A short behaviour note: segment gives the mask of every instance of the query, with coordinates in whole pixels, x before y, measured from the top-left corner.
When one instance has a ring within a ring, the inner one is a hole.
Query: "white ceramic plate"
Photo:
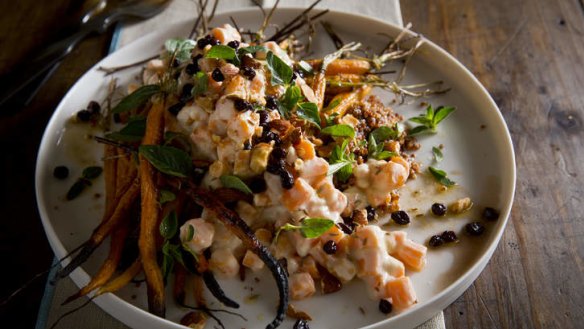
[[[387,317],[377,311],[377,302],[367,299],[363,283],[358,280],[345,286],[341,292],[325,296],[316,296],[307,301],[293,303],[298,309],[307,311],[315,319],[309,324],[313,328],[378,328],[382,327],[403,328],[413,327],[425,321],[450,304],[467,289],[484,268],[493,253],[502,234],[511,208],[515,184],[515,166],[513,148],[506,125],[495,103],[473,75],[449,54],[430,42],[426,42],[418,51],[409,66],[405,84],[443,80],[453,89],[447,94],[426,99],[431,105],[456,105],[457,111],[441,124],[436,135],[420,138],[421,147],[416,157],[426,167],[432,164],[432,146],[444,145],[444,160],[436,166],[446,170],[458,186],[446,192],[438,192],[437,186],[428,175],[421,175],[401,190],[401,206],[413,216],[412,224],[404,228],[390,226],[390,229],[404,229],[415,242],[426,243],[430,236],[446,230],[455,230],[462,241],[456,245],[428,251],[428,266],[420,273],[410,273],[420,303],[407,310]],[[48,238],[57,257],[61,257],[87,239],[101,217],[103,199],[94,194],[103,192],[103,183],[99,182],[77,199],[66,203],[64,195],[86,165],[99,165],[102,147],[84,137],[88,127],[68,124],[67,120],[92,100],[104,100],[110,77],[105,77],[96,66],[83,76],[63,99],[46,128],[38,156],[36,178],[38,205]],[[246,316],[247,321],[226,314],[217,314],[228,328],[262,328],[273,319],[278,292],[268,274],[258,275],[248,273],[246,283],[235,280],[221,282],[228,295],[243,305],[238,312]],[[117,319],[134,328],[180,328],[176,323],[188,310],[177,307],[169,298],[167,320],[146,313],[145,285],[138,288],[131,285],[117,294],[109,294],[94,300],[98,305]],[[378,20],[345,13],[332,12],[326,16],[345,41],[358,41],[378,52],[388,41],[377,32],[396,36],[401,29]],[[105,58],[98,66],[116,66],[132,63],[158,53],[166,38],[186,36],[193,23],[184,22],[144,37]],[[447,203],[468,195],[475,203],[474,209],[460,216],[437,219],[427,213],[433,202]],[[461,233],[466,222],[479,220],[482,206],[490,206],[500,210],[501,216],[497,222],[486,223],[487,232],[479,238],[471,238]],[[240,26],[255,30],[261,20],[258,10],[246,10],[217,16],[212,24],[217,25],[229,22],[229,15],[234,16]],[[89,261],[70,276],[81,287],[89,281],[89,272],[94,274],[105,257],[108,242]],[[394,109],[408,118],[423,112],[420,99],[401,105],[395,104]],[[313,44],[316,55],[331,52],[332,44],[325,33],[320,33]],[[51,176],[56,165],[66,165],[72,170],[68,181],[59,181]],[[272,21],[280,23],[287,21],[297,13],[299,9],[280,9]],[[135,81],[139,68],[116,75],[120,86]],[[386,101],[394,99],[392,94],[380,92]],[[289,320],[281,327],[290,328],[293,322]],[[256,299],[248,297],[258,294]]]

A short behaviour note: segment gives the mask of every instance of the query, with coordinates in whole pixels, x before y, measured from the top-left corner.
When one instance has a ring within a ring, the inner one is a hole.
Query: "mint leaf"
[[[341,170],[345,169],[345,167],[349,167],[352,166],[352,162],[350,161],[340,161],[342,162],[337,162],[333,164],[330,164],[327,173],[327,175],[332,175]]]
[[[350,125],[344,124],[340,124],[336,125],[328,126],[326,128],[322,129],[322,133],[324,133],[330,135],[334,137],[346,137],[351,138],[351,139],[355,137],[355,132],[354,128]]]
[[[167,190],[160,190],[159,194],[159,202],[161,205],[166,203],[174,201],[176,199],[176,195],[172,192]]]
[[[302,235],[306,238],[316,238],[320,236],[330,229],[334,225],[334,221],[329,219],[319,218],[305,218],[301,223],[302,225],[300,230]]]
[[[145,105],[152,96],[161,92],[161,89],[159,85],[146,85],[139,88],[132,93],[123,98],[112,110],[112,114],[121,113],[129,111],[136,109]]]
[[[81,192],[88,186],[92,184],[88,181],[84,179],[78,179],[70,188],[67,193],[66,198],[68,201],[72,200],[81,194]]]
[[[220,177],[220,180],[223,186],[227,188],[230,188],[238,190],[248,194],[254,194],[251,190],[239,177],[230,175],[224,175]]]
[[[269,70],[271,74],[271,83],[273,86],[280,85],[284,85],[289,83],[292,77],[292,72],[293,74],[292,68],[272,52],[270,51],[267,55],[266,59]]]
[[[268,52],[268,50],[266,47],[257,45],[255,46],[251,46],[240,48],[238,49],[238,53],[240,56],[247,53],[250,54],[254,54],[259,51],[264,52]]]
[[[235,49],[225,45],[213,45],[205,55],[206,58],[212,58],[228,60],[233,60],[235,59],[237,55]]]
[[[434,127],[435,127],[448,116],[456,109],[453,107],[447,107],[439,106],[434,113],[432,121]]]
[[[299,102],[298,101],[302,99],[302,95],[301,91],[299,87],[295,85],[292,85],[287,88],[283,98],[281,102],[284,107],[288,110],[288,112],[293,110],[297,104]]]
[[[172,246],[168,240],[166,240],[162,248],[163,258],[161,268],[162,275],[165,281],[172,270],[174,266],[174,258],[173,258],[171,250]]]
[[[330,111],[331,110],[338,106],[342,101],[341,97],[336,99],[332,100],[328,105],[325,111],[326,112]],[[338,113],[334,112],[336,113],[331,114],[331,116],[335,114],[338,115]]]
[[[334,221],[329,219],[321,218],[306,218],[301,221],[299,226],[288,223],[278,229],[276,233],[275,239],[276,241],[281,231],[286,231],[299,230],[303,237],[308,238],[316,238],[320,236],[329,230],[334,225]]]
[[[193,77],[194,81],[194,85],[191,93],[193,97],[194,98],[206,92],[208,88],[208,77],[204,72],[198,71]]]
[[[191,241],[193,239],[195,232],[195,230],[193,226],[189,224],[187,230],[187,234],[185,238],[185,241]]]
[[[146,118],[139,118],[129,121],[128,124],[119,131],[106,134],[105,137],[108,139],[120,141],[125,142],[137,142],[141,141],[145,133],[146,125]]]
[[[302,103],[297,103],[298,107],[296,110],[296,114],[301,118],[313,124],[320,129],[320,118],[317,105],[315,103],[307,102]]]
[[[456,109],[453,107],[445,107],[441,106],[434,110],[430,104],[426,110],[426,114],[415,117],[409,119],[410,121],[418,123],[423,126],[418,126],[410,130],[409,134],[413,135],[425,133],[436,133],[437,125],[453,112]]]
[[[391,139],[397,139],[399,136],[399,132],[396,124],[396,128],[391,128],[387,126],[383,126],[373,130],[370,134],[371,137],[372,135],[376,142],[382,142]]]
[[[170,54],[174,54],[175,58],[182,62],[188,61],[190,59],[192,50],[195,48],[196,44],[195,40],[185,39],[170,39],[165,42],[165,48]]]
[[[178,227],[178,219],[175,211],[171,211],[168,215],[164,217],[159,226],[159,229],[161,236],[168,240],[172,238],[176,234]]]
[[[185,152],[177,148],[171,146],[153,145],[141,145],[139,148],[139,154],[145,158],[157,169],[161,172],[170,175],[180,177],[188,177],[192,169],[192,161],[190,156]]]
[[[426,126],[417,126],[410,130],[409,129],[408,135],[412,136],[419,135],[432,132],[431,129]]]
[[[94,179],[101,175],[101,174],[103,171],[103,169],[101,167],[97,166],[91,166],[85,168],[82,173],[82,178],[89,180]]]
[[[338,179],[343,182],[347,180],[352,174],[353,169],[352,165],[354,162],[354,154],[347,155],[347,151],[349,139],[345,139],[341,145],[342,146],[337,145],[334,147],[329,158],[329,170],[326,174],[335,174]],[[340,163],[343,165],[336,165]]]
[[[443,157],[442,151],[437,147],[432,147],[432,151],[435,161],[438,162],[442,161]]]
[[[447,187],[449,187],[455,185],[456,183],[448,178],[446,172],[431,166],[428,169],[435,179],[441,184]]]
[[[394,156],[396,156],[398,155],[394,152],[384,150],[375,154],[375,159],[380,160],[385,160]]]

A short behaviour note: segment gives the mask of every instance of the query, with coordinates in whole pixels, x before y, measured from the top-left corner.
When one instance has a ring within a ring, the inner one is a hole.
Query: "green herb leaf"
[[[375,158],[375,159],[380,160],[384,160],[398,155],[394,152],[388,151],[386,150],[376,153]]]
[[[152,96],[161,92],[161,89],[159,85],[146,85],[139,88],[132,93],[123,98],[112,110],[112,114],[121,113],[133,110],[138,108],[142,106],[147,103]]]
[[[307,102],[302,103],[297,103],[298,106],[296,110],[296,114],[301,118],[313,124],[320,129],[320,118],[317,105],[315,103]]]
[[[266,59],[267,64],[271,74],[271,83],[273,86],[280,85],[284,85],[289,83],[292,77],[292,72],[293,74],[292,68],[272,52],[268,52]]]
[[[277,231],[275,236],[274,241],[276,241],[281,231],[286,231],[299,230],[303,237],[308,238],[316,238],[320,236],[330,229],[334,225],[334,221],[329,219],[319,218],[306,218],[301,221],[299,226],[288,223],[280,227]]]
[[[127,125],[117,132],[113,132],[105,135],[106,138],[119,141],[126,142],[137,142],[141,141],[144,135],[146,127],[146,119],[141,117],[136,119],[129,121]]]
[[[428,169],[435,179],[441,184],[447,187],[449,187],[455,185],[456,183],[448,178],[446,172],[431,166]]]
[[[335,174],[337,178],[342,182],[346,181],[352,174],[353,168],[352,164],[354,163],[354,155],[352,154],[347,155],[347,151],[349,139],[345,139],[341,146],[337,145],[334,147],[329,158],[329,170],[326,174]],[[343,165],[336,165],[340,163]]]
[[[305,218],[302,222],[301,231],[302,235],[306,238],[316,238],[320,236],[330,229],[334,225],[334,221],[329,219],[319,218]]]
[[[377,143],[385,141],[391,139],[397,139],[399,136],[399,132],[397,126],[395,127],[397,128],[391,128],[387,126],[382,126],[372,131],[370,134],[375,140]]]
[[[174,266],[174,258],[173,258],[171,250],[172,246],[168,240],[164,243],[164,244],[162,248],[163,257],[161,269],[162,275],[165,281],[172,270]]]
[[[239,177],[230,175],[224,175],[220,177],[220,180],[223,186],[227,188],[230,188],[238,190],[248,194],[254,194],[251,190]]]
[[[433,155],[436,162],[439,162],[443,160],[443,154],[439,147],[433,147],[432,150]]]
[[[66,197],[66,199],[70,201],[79,196],[84,189],[89,185],[91,184],[90,182],[84,179],[79,179],[74,183],[68,191]]]
[[[235,59],[237,55],[235,49],[225,45],[213,45],[205,55],[206,58],[212,58],[228,60],[233,60]]]
[[[159,226],[159,229],[161,236],[168,240],[169,239],[173,238],[177,231],[178,227],[178,219],[175,211],[171,211],[167,216],[165,216]]]
[[[196,44],[195,40],[185,39],[168,39],[165,43],[165,48],[170,54],[174,54],[175,58],[182,62],[184,62],[190,59],[192,50],[195,48]]]
[[[301,91],[299,87],[295,85],[292,85],[287,88],[283,98],[281,102],[283,106],[285,106],[288,111],[288,112],[293,110],[296,106],[298,102],[298,101],[302,99],[302,95]]]
[[[418,123],[423,126],[418,126],[409,131],[409,135],[415,135],[425,133],[436,133],[437,125],[453,112],[456,109],[453,107],[445,107],[441,106],[434,110],[430,104],[426,110],[426,114],[415,117],[409,119],[410,121]]]
[[[194,226],[189,224],[187,230],[187,234],[185,238],[185,241],[191,241],[193,239],[195,232]]]
[[[264,52],[268,52],[268,50],[266,47],[257,45],[255,46],[251,46],[240,48],[239,47],[238,53],[240,56],[247,53],[252,54],[254,54],[259,51]]]
[[[103,171],[103,170],[101,167],[97,166],[91,166],[85,168],[82,173],[82,178],[90,180],[99,177]]]
[[[160,205],[165,204],[165,203],[174,201],[176,199],[176,195],[172,192],[167,190],[160,190],[159,201]]]
[[[190,156],[185,152],[172,146],[152,145],[141,145],[139,148],[139,154],[143,156],[157,169],[161,172],[170,175],[180,177],[187,177],[191,173],[192,167],[192,161]]]
[[[204,72],[198,71],[194,76],[194,85],[191,93],[194,98],[205,93],[207,91],[208,87],[208,77]]]
[[[334,137],[346,137],[351,138],[351,139],[355,137],[355,132],[354,128],[350,125],[344,124],[340,124],[336,125],[328,126],[326,128],[322,129],[322,133],[324,133],[330,135]]]
[[[453,107],[443,107],[441,106],[435,110],[433,117],[433,123],[434,127],[436,126],[454,111],[456,109]]]
[[[416,127],[415,127],[408,132],[408,135],[412,136],[419,135],[432,132],[431,129],[426,126],[418,126]]]
[[[334,120],[338,115],[338,113],[334,112],[331,115],[327,116],[325,116],[325,118],[327,126],[331,126],[335,124]]]
[[[341,170],[345,169],[345,167],[350,167],[352,166],[352,162],[350,161],[343,161],[339,162],[329,165],[329,168],[327,172],[327,175],[332,175]]]
[[[337,98],[330,102],[327,107],[325,112],[327,112],[333,109],[339,105],[342,101],[340,98]],[[331,114],[331,116],[336,114],[338,117],[338,113],[334,112],[336,113]]]

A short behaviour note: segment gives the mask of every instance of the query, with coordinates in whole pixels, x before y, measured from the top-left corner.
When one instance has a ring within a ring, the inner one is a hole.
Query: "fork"
[[[23,65],[12,73],[8,81],[3,81],[6,86],[0,93],[0,107],[1,107],[16,96],[23,89],[39,79],[44,74],[48,75],[43,79],[46,80],[55,69],[57,64],[74,49],[77,44],[89,35],[93,33],[102,33],[115,23],[119,21],[133,18],[144,19],[149,18],[159,13],[167,7],[171,0],[130,0],[126,1],[117,1],[113,4],[109,1],[104,9],[86,21],[76,33],[53,44],[41,52],[31,61]]]

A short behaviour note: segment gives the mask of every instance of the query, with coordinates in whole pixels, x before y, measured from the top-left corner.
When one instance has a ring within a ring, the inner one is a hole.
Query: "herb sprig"
[[[79,196],[86,188],[92,185],[91,181],[100,176],[103,171],[102,167],[96,166],[91,166],[85,168],[82,173],[81,177],[77,179],[77,180],[71,187],[68,191],[66,197],[67,200],[72,200]]]
[[[301,235],[306,238],[315,238],[319,237],[330,229],[334,225],[334,221],[329,219],[321,218],[304,218],[300,223],[300,225],[293,225],[288,223],[278,229],[275,235],[274,241],[277,241],[279,234],[283,231],[291,231],[296,230],[300,231]]]
[[[456,183],[448,178],[446,172],[431,166],[427,168],[437,182],[447,187],[452,187],[450,186],[456,185]]]
[[[422,125],[415,127],[409,131],[409,135],[417,135],[431,133],[433,134],[437,132],[436,129],[438,124],[448,117],[456,109],[453,107],[445,107],[441,106],[435,109],[430,105],[426,108],[426,113],[409,119],[410,121],[415,122]]]

